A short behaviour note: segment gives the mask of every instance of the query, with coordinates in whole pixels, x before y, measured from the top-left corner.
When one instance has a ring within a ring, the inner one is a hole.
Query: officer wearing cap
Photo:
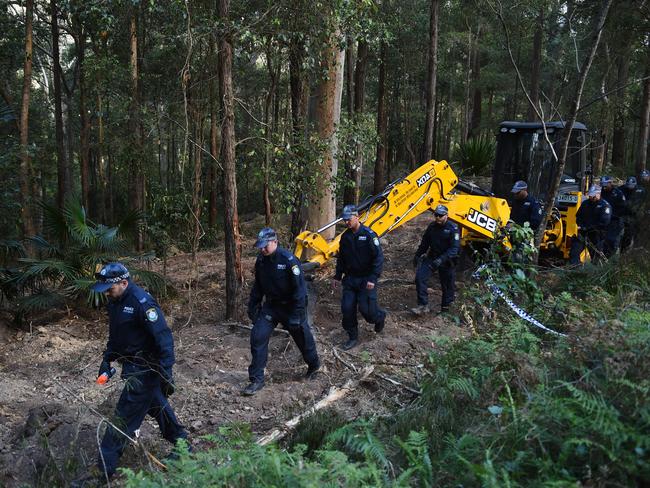
[[[601,198],[601,188],[597,185],[591,185],[587,194],[588,199],[583,201],[576,215],[576,220],[579,227],[579,234],[573,238],[570,253],[570,264],[580,264],[580,256],[586,247],[593,260],[596,261],[602,253],[606,231],[611,219],[612,211],[610,204],[605,200]]]
[[[374,324],[374,332],[381,333],[384,328],[386,312],[377,305],[377,282],[382,272],[384,259],[380,242],[375,232],[360,223],[357,208],[353,205],[345,205],[341,217],[348,229],[341,235],[335,273],[332,283],[332,287],[337,287],[339,282],[343,281],[343,288],[341,301],[342,319],[342,326],[348,334],[348,341],[343,344],[342,349],[348,350],[358,345],[358,330],[357,307],[366,321]]]
[[[279,246],[276,232],[272,228],[266,227],[259,232],[255,246],[260,252],[255,263],[255,280],[251,290],[248,305],[248,315],[254,325],[251,331],[250,341],[252,360],[248,370],[250,383],[243,391],[244,395],[251,396],[264,387],[264,373],[268,356],[268,343],[274,329],[280,322],[285,327],[298,347],[308,367],[305,377],[314,380],[320,367],[316,346],[307,318],[307,293],[304,277],[299,260],[289,251]]]
[[[172,370],[175,361],[173,337],[158,304],[151,295],[132,282],[127,268],[119,263],[108,263],[96,275],[97,282],[90,288],[99,293],[104,293],[108,299],[107,307],[109,318],[109,337],[99,370],[99,375],[111,373],[111,362],[118,361],[122,366],[121,376],[126,381],[115,411],[116,425],[132,438],[148,413],[156,420],[165,439],[172,443],[187,438],[187,433],[177,419],[167,399],[175,391]],[[110,477],[115,473],[118,461],[128,440],[110,425],[101,443],[101,454],[97,466]]]
[[[510,219],[517,224],[523,226],[527,221],[533,230],[537,230],[541,222],[542,214],[542,209],[537,199],[528,193],[528,186],[526,182],[520,180],[515,183],[511,191],[514,197],[513,199]]]
[[[417,315],[421,315],[430,311],[428,300],[428,286],[429,280],[434,271],[438,270],[442,292],[441,313],[448,311],[450,305],[455,299],[455,269],[457,258],[460,252],[460,232],[458,226],[448,219],[448,208],[443,205],[438,205],[434,211],[434,221],[428,226],[416,251],[413,264],[416,268],[416,276],[415,280],[418,306],[410,310]]]
[[[621,240],[621,251],[624,251],[631,247],[638,232],[638,228],[641,217],[646,196],[646,189],[637,184],[637,179],[633,176],[629,176],[624,184],[619,188],[625,196],[626,202],[626,211],[623,217],[624,227],[623,234]]]
[[[601,198],[609,203],[612,209],[610,222],[607,228],[604,245],[604,253],[606,257],[611,257],[617,252],[619,248],[624,225],[623,221],[623,217],[626,213],[627,209],[625,196],[621,190],[613,185],[613,179],[609,176],[603,176],[600,181],[602,189],[601,192]]]

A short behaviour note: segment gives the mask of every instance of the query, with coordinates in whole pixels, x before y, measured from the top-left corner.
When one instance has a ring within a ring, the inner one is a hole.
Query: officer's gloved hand
[[[304,309],[296,309],[291,315],[288,320],[288,328],[297,328],[301,326],[304,317],[304,313],[305,313]]]
[[[432,263],[432,268],[435,269],[436,269],[440,267],[442,263],[442,259],[438,258],[436,258]]]
[[[254,323],[256,320],[259,313],[260,307],[258,306],[254,306],[256,307],[249,307],[247,313],[248,316],[250,320]]]
[[[110,369],[111,371],[110,363],[107,361],[103,360],[100,365],[99,370],[98,377],[104,374],[110,375]]]
[[[167,397],[171,396],[175,391],[175,386],[173,378],[171,369],[160,369],[161,379],[161,389],[164,396]]]

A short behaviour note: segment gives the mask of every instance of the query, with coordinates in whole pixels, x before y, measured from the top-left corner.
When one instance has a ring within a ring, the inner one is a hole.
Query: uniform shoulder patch
[[[606,214],[610,213],[610,207],[606,207],[605,209],[605,213],[608,213]]]
[[[373,240],[374,245],[378,247],[379,247],[380,243],[378,238],[376,237],[374,237]]]
[[[300,267],[297,265],[293,265],[291,268],[292,272],[295,276],[299,276],[300,274]]]
[[[148,321],[153,322],[157,321],[158,318],[158,314],[155,308],[154,309],[153,307],[146,310],[145,315]]]

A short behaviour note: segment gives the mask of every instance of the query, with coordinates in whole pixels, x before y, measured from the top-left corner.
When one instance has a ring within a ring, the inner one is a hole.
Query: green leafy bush
[[[459,161],[464,172],[475,175],[488,175],[494,162],[496,151],[496,144],[492,137],[488,136],[478,136],[456,146],[454,152],[454,160]]]

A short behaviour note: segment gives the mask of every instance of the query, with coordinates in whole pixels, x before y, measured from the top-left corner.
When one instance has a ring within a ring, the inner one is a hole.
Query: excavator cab
[[[539,122],[521,122],[505,121],[500,124],[497,137],[496,160],[493,167],[492,190],[495,195],[507,199],[511,198],[511,189],[515,181],[522,180],[528,182],[529,192],[543,202],[547,197],[556,174],[557,163],[551,148],[551,143],[559,157],[560,146],[566,135],[564,122],[547,122],[543,125]],[[568,258],[571,240],[577,233],[577,229],[575,216],[590,180],[587,162],[588,135],[586,126],[581,123],[575,123],[570,138],[566,164],[561,178],[560,187],[540,250],[559,251],[565,259]]]

